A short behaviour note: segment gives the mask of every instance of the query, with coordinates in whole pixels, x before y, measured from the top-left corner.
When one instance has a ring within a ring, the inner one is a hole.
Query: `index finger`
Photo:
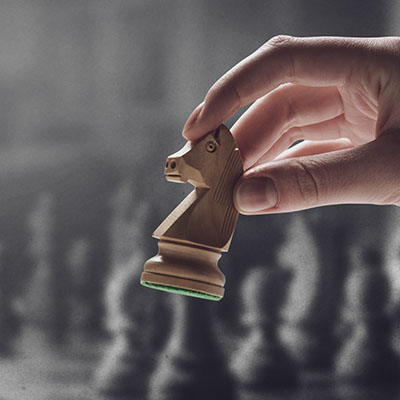
[[[363,71],[372,90],[379,90],[379,75],[370,73],[371,63],[362,63],[370,54],[372,49],[378,49],[384,38],[359,38],[325,37],[296,38],[288,36],[278,36],[273,38],[222,76],[209,90],[203,103],[191,115],[184,126],[183,135],[189,140],[195,140],[212,130],[217,128],[220,124],[231,117],[239,108],[248,104],[268,93],[283,83],[293,83],[310,86],[342,86],[350,79],[362,79]],[[376,78],[371,80],[371,76]]]

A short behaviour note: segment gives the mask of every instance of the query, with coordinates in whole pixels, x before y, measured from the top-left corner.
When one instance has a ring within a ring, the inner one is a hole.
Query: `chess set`
[[[145,286],[174,294],[151,291],[139,286],[135,288],[129,313],[131,327],[116,334],[116,339],[99,370],[98,387],[105,398],[165,400],[198,399],[237,400],[319,398],[331,399],[370,398],[388,399],[399,391],[400,357],[392,342],[395,318],[389,307],[391,289],[389,279],[383,268],[382,249],[363,243],[354,243],[349,247],[341,230],[336,228],[337,245],[348,248],[349,265],[341,269],[336,264],[343,260],[333,255],[330,269],[325,265],[315,266],[323,271],[314,282],[313,294],[308,301],[308,310],[299,317],[291,317],[287,311],[287,303],[295,284],[284,256],[242,271],[235,311],[229,315],[239,329],[219,322],[225,301],[216,303],[203,300],[221,300],[224,294],[225,279],[217,264],[222,252],[228,250],[238,217],[231,200],[233,185],[242,172],[239,152],[228,129],[221,125],[216,131],[208,134],[197,142],[189,144],[168,158],[165,169],[167,180],[192,183],[196,188],[165,220],[153,234],[160,241],[158,254],[146,262],[142,273],[142,262],[136,259],[130,279],[138,279]],[[293,238],[297,245],[299,236],[312,239],[329,255],[327,244],[331,239],[314,227],[319,223],[311,220],[304,224],[306,230]],[[324,296],[329,298],[329,281],[335,273],[342,276],[333,286],[341,300],[330,299],[330,308],[324,304]],[[293,262],[305,270],[312,260],[291,254]],[[140,326],[144,313],[148,317],[146,326]],[[157,343],[149,336],[164,336]],[[283,333],[290,330],[290,341]],[[290,247],[286,245],[281,252],[287,252]],[[310,242],[303,242],[304,247],[310,247]],[[341,331],[336,337],[334,327]],[[295,295],[294,302],[300,301]],[[343,253],[337,249],[332,252]]]
[[[20,360],[17,373],[4,361],[14,351],[9,339],[19,338],[7,312],[6,303],[0,303],[0,321],[7,329],[0,330],[1,372],[6,378],[24,376],[25,385],[39,385],[42,389],[69,393],[72,383],[79,399],[87,388],[96,392],[94,398],[144,400],[216,399],[220,400],[295,399],[392,399],[399,395],[400,360],[398,298],[392,296],[393,284],[385,266],[387,256],[382,242],[390,242],[393,249],[400,248],[400,230],[394,231],[392,240],[375,240],[381,227],[387,227],[381,208],[335,208],[282,215],[239,218],[231,200],[233,185],[242,172],[239,152],[228,129],[222,126],[168,158],[164,171],[169,181],[192,183],[196,188],[162,223],[153,234],[159,241],[159,254],[146,261],[152,250],[142,243],[144,231],[161,219],[136,197],[115,201],[124,205],[112,212],[119,217],[117,226],[128,225],[132,232],[122,229],[112,242],[120,247],[121,260],[113,260],[118,267],[107,281],[111,291],[104,300],[108,311],[105,320],[111,339],[97,344],[91,335],[87,345],[69,348],[70,336],[79,326],[84,335],[85,322],[91,315],[85,315],[83,292],[76,284],[76,290],[71,292],[70,317],[62,320],[70,325],[61,330],[58,323],[64,312],[54,300],[61,297],[55,291],[51,247],[47,246],[53,239],[55,197],[50,195],[41,196],[27,223],[34,239],[30,244],[36,268],[25,296],[26,314],[44,346],[39,348],[27,340],[24,350],[37,353],[28,366],[26,357]],[[89,254],[84,242],[75,241],[69,262],[71,272],[83,271]],[[128,210],[120,209],[128,205],[135,210],[128,222]],[[218,266],[218,261],[228,277],[228,286]],[[400,265],[399,250],[393,250],[395,258]],[[121,196],[129,197],[126,187]],[[82,278],[78,275],[74,279],[78,284]],[[235,242],[230,246],[235,228]],[[76,341],[84,343],[78,334]]]
[[[105,399],[144,399],[157,400],[204,399],[249,400],[270,398],[279,399],[317,398],[332,399],[392,399],[394,394],[399,393],[400,358],[390,340],[394,319],[387,313],[389,283],[380,268],[382,262],[380,252],[372,248],[353,248],[353,264],[344,286],[343,313],[340,323],[345,324],[345,334],[333,351],[327,352],[318,336],[325,337],[311,319],[303,319],[293,331],[296,336],[294,346],[287,343],[281,333],[281,328],[290,322],[285,319],[284,305],[291,287],[291,277],[287,270],[279,266],[261,266],[248,269],[240,286],[235,322],[242,329],[233,333],[228,326],[220,324],[218,309],[224,304],[199,299],[195,297],[151,291],[139,286],[132,295],[137,299],[144,296],[149,308],[143,307],[144,300],[132,306],[131,315],[132,326],[123,334],[120,330],[106,355],[108,367],[104,365],[98,378],[98,384]],[[156,346],[151,344],[157,334],[165,338]],[[143,265],[137,261],[135,277],[139,276]],[[317,356],[320,351],[326,364],[321,365]],[[143,314],[149,318],[144,323]]]

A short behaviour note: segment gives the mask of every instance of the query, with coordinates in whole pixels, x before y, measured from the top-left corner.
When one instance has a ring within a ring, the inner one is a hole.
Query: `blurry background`
[[[141,287],[138,282],[144,261],[157,251],[151,232],[191,188],[164,182],[163,169],[166,156],[185,144],[180,134],[184,121],[219,76],[276,34],[366,36],[400,35],[400,7],[393,1],[235,1],[87,0],[81,1],[9,0],[0,2],[0,397],[6,399],[88,399],[103,396],[161,400],[175,398],[170,384],[180,373],[171,366],[178,354],[200,351],[179,317],[199,303]],[[284,383],[309,371],[317,371],[327,392],[331,376],[343,376],[366,382],[372,375],[362,361],[350,372],[343,366],[367,349],[376,357],[375,367],[392,371],[397,380],[400,376],[395,359],[399,350],[400,284],[400,212],[392,207],[344,206],[319,209],[287,215],[251,218],[241,216],[231,249],[220,262],[227,279],[225,300],[204,306],[208,310],[198,322],[221,351],[222,373],[234,382],[228,385],[236,393],[268,388],[268,380],[261,377],[276,375]],[[178,350],[169,337],[189,338],[189,348]],[[361,327],[365,341],[354,339],[354,331]],[[234,360],[251,353],[253,362]],[[232,398],[233,393],[219,393],[219,399]],[[256,285],[271,289],[272,299]],[[209,385],[221,388],[218,378]],[[219,372],[209,372],[202,383]],[[353,340],[352,350],[346,350],[346,343]],[[192,384],[184,396],[195,399],[190,393]],[[271,308],[273,298],[282,299]],[[194,373],[187,379],[197,381]]]

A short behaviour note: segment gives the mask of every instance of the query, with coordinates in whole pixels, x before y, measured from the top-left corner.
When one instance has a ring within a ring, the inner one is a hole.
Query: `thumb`
[[[374,141],[351,149],[342,150],[321,154],[276,161],[255,167],[245,172],[236,185],[234,196],[235,205],[242,214],[259,214],[287,212],[334,204],[353,203],[386,204],[400,205],[400,134],[389,134],[381,136]]]

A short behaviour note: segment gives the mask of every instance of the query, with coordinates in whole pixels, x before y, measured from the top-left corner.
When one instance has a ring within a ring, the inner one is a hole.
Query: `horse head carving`
[[[226,127],[222,126],[212,133],[206,135],[196,142],[187,142],[182,149],[168,157],[165,169],[166,180],[178,182],[188,182],[192,184],[196,187],[205,187],[210,188],[215,187],[218,183],[218,179],[224,172],[226,167],[231,170],[225,172],[225,177],[228,178],[228,173],[232,175],[237,174],[237,170],[241,171],[241,162],[240,155],[232,136]],[[228,161],[235,162],[239,168],[232,168],[232,165],[227,164]]]
[[[228,250],[237,219],[238,213],[233,204],[233,186],[243,171],[240,153],[230,132],[225,126],[221,125],[216,131],[208,134],[196,142],[188,142],[182,149],[168,157],[165,168],[166,180],[174,182],[187,182],[192,184],[195,188],[161,224],[152,235],[160,240],[159,246],[160,250],[158,257],[164,256],[163,263],[175,271],[169,275],[176,278],[184,278],[187,285],[187,277],[195,281],[200,282],[209,279],[208,285],[218,280],[217,286],[223,286],[224,279],[216,264],[217,259],[212,261],[208,260],[208,264],[215,264],[213,268],[218,270],[214,278],[210,278],[211,270],[206,271],[209,266],[202,270],[201,263],[205,264],[204,259],[204,254],[212,258],[210,252],[216,254]],[[146,263],[145,270],[160,274],[160,262],[156,266],[154,258]],[[184,257],[188,263],[189,254],[198,254],[192,261],[192,266],[183,267],[182,261]],[[175,250],[168,253],[168,262],[165,262],[165,255],[173,246]],[[173,257],[182,252],[180,261]],[[163,246],[169,248],[162,253]],[[189,286],[175,286],[184,289]],[[200,250],[206,253],[200,255]]]
[[[167,238],[193,242],[197,244],[227,250],[234,229],[238,214],[233,204],[232,196],[234,183],[242,173],[242,164],[239,151],[230,132],[225,126],[221,126],[214,132],[208,134],[198,141],[193,143],[189,142],[179,151],[167,158],[165,172],[167,180],[175,182],[188,182],[195,186],[195,190],[178,206],[158,229],[153,233],[156,238]]]

